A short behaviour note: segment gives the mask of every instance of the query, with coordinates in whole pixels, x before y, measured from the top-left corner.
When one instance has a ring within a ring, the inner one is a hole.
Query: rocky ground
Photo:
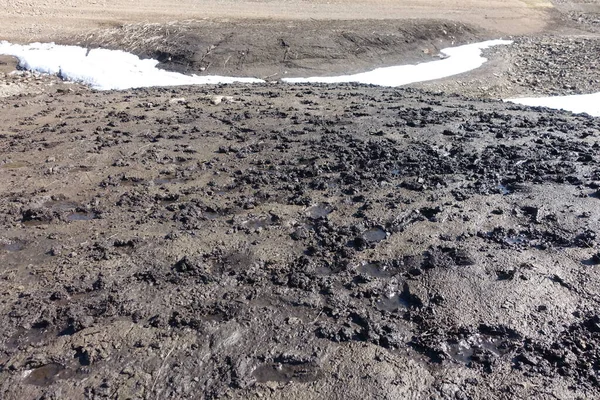
[[[1,165],[2,359],[2,398],[199,398],[334,398],[337,392],[340,398],[596,398],[599,394],[600,350],[598,212],[600,177],[599,155],[600,119],[410,90],[349,86],[262,86],[139,90],[115,93],[90,93],[80,88],[2,100]]]

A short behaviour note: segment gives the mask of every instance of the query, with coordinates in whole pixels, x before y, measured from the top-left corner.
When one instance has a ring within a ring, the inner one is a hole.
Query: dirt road
[[[163,22],[194,19],[310,19],[324,20],[385,19],[443,19],[470,24],[502,34],[522,34],[542,31],[552,20],[552,4],[546,0],[461,0],[445,1],[423,0],[351,0],[325,1],[313,0],[271,1],[267,0],[251,1],[222,0],[217,2],[208,0],[186,0],[180,1],[154,0],[141,2],[125,0],[88,1],[82,0],[63,0],[55,2],[0,0],[0,38],[21,42],[39,39],[47,39],[59,34],[79,33],[98,27],[111,27],[122,23],[149,22]]]

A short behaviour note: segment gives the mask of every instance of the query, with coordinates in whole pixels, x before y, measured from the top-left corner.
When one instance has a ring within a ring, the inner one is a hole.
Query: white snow
[[[262,79],[218,76],[208,76],[188,75],[157,69],[158,60],[142,59],[125,51],[101,49],[87,49],[82,47],[57,45],[53,43],[35,43],[28,45],[18,45],[0,40],[0,54],[17,57],[21,68],[42,73],[58,75],[65,80],[86,84],[97,90],[120,90],[143,87],[232,83],[236,82],[249,83],[262,83]],[[414,65],[406,65],[381,68],[359,74],[325,77],[295,78],[284,78],[283,82],[296,83],[348,83],[352,82],[392,87],[442,78],[466,72],[478,68],[488,60],[480,55],[482,50],[496,45],[509,45],[513,41],[503,40],[493,40],[440,50],[443,59]],[[595,94],[551,97],[506,99],[505,101],[531,106],[540,106],[571,111],[575,113],[587,113],[593,116],[600,116],[600,92]]]
[[[371,71],[357,74],[327,77],[293,78],[287,78],[282,80],[291,83],[347,83],[352,82],[394,87],[419,82],[434,80],[466,72],[478,68],[488,60],[481,56],[481,51],[490,47],[500,45],[509,45],[513,41],[503,40],[493,40],[450,48],[441,49],[441,54],[446,57],[440,60],[413,65],[407,65],[378,68]]]
[[[506,99],[506,101],[528,106],[538,106],[566,110],[575,113],[586,113],[592,116],[600,117],[600,92],[595,94],[560,96],[533,98],[522,98]]]
[[[259,79],[216,76],[192,76],[156,69],[158,61],[150,59],[143,60],[132,54],[120,51],[101,49],[87,49],[82,47],[57,45],[53,43],[36,43],[28,45],[17,45],[2,41],[0,45],[0,54],[11,55],[19,59],[21,68],[48,74],[55,74],[67,80],[83,83],[100,90],[123,89],[142,87],[225,83],[240,82],[252,83],[263,82]],[[481,56],[481,50],[496,45],[505,45],[513,42],[504,40],[495,40],[445,49],[440,52],[447,58],[436,61],[412,65],[407,65],[376,69],[372,71],[359,74],[330,77],[296,78],[282,79],[286,82],[317,82],[332,83],[355,82],[385,86],[398,86],[416,82],[436,79],[462,73],[479,67],[487,60]]]
[[[35,43],[28,45],[17,45],[2,41],[0,45],[0,54],[17,57],[21,68],[42,73],[59,75],[62,79],[86,84],[97,90],[119,90],[144,87],[231,83],[235,82],[256,83],[264,81],[253,78],[241,78],[217,76],[206,76],[188,75],[166,71],[156,68],[158,61],[151,59],[142,59],[132,54],[123,51],[100,49],[87,49],[82,47],[57,45],[53,43]]]

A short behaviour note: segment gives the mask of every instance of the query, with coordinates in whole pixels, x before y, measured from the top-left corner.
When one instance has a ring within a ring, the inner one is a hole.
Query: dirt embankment
[[[436,20],[404,21],[262,21],[228,22],[200,21],[170,24],[143,24],[127,25],[119,28],[98,30],[74,39],[73,37],[62,39],[66,43],[79,43],[85,46],[122,49],[144,57],[156,58],[161,62],[160,67],[186,73],[255,76],[274,80],[287,76],[341,74],[360,72],[380,66],[396,65],[400,63],[422,62],[437,59],[441,48],[479,40],[492,35],[468,25]]]
[[[2,268],[0,355],[2,398],[198,398],[326,398],[362,399],[366,397],[464,399],[541,398],[598,398],[600,359],[599,273],[600,119],[526,108],[495,102],[480,102],[404,89],[264,85],[90,93],[84,90],[1,100],[0,261]]]

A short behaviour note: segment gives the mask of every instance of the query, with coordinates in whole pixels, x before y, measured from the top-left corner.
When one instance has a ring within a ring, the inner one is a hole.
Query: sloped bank
[[[142,57],[157,59],[161,68],[177,72],[243,76],[273,79],[310,74],[327,74],[354,73],[379,67],[409,63],[430,61],[436,57],[440,49],[497,36],[465,24],[439,20],[407,20],[308,21],[294,20],[278,20],[192,21],[167,24],[132,24],[110,29],[100,29],[76,38],[56,38],[60,43],[125,50]]]

